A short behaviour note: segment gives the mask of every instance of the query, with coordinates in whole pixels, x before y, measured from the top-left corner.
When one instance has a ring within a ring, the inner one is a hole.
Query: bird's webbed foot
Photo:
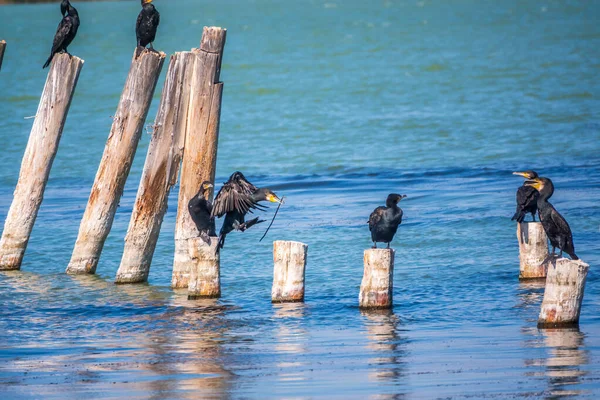
[[[159,53],[158,51],[154,49],[153,44],[154,43],[150,43],[149,46],[148,50],[155,53]]]
[[[376,242],[374,242],[372,247],[370,248],[374,249],[378,249],[377,248]]]
[[[387,246],[386,248],[389,249],[390,247],[390,241],[389,243],[388,241]]]

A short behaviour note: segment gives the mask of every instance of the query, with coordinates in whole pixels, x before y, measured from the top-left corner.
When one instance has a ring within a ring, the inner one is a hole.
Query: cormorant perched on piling
[[[225,219],[220,231],[218,249],[223,248],[226,235],[234,230],[244,231],[257,223],[265,222],[257,217],[246,222],[245,215],[253,209],[257,209],[262,211],[267,208],[257,203],[261,201],[281,202],[277,195],[267,188],[258,188],[249,182],[241,172],[237,171],[231,175],[229,179],[220,189],[213,203],[213,207],[211,215],[219,218],[225,215]]]
[[[402,223],[403,210],[396,205],[407,195],[401,195],[392,193],[388,195],[386,202],[386,206],[378,206],[371,214],[368,222],[371,233],[371,238],[374,244],[372,248],[377,248],[376,243],[379,242],[387,243],[387,248],[389,248],[398,227]]]
[[[559,257],[562,257],[563,251],[569,254],[572,260],[579,260],[575,253],[571,230],[569,225],[565,219],[558,212],[548,200],[552,195],[554,191],[554,187],[552,182],[549,178],[537,177],[524,183],[526,185],[535,188],[539,193],[539,197],[537,201],[538,213],[541,222],[545,232],[549,239],[552,246],[552,256],[554,256],[556,247],[560,249]]]
[[[51,54],[42,68],[45,68],[49,66],[53,58],[56,53],[67,52],[68,54],[67,48],[75,37],[79,26],[80,22],[77,10],[72,6],[68,0],[64,0],[61,4],[61,13],[63,14],[63,18],[59,24],[54,39]]]
[[[535,215],[537,211],[537,201],[540,193],[532,187],[524,184],[517,190],[516,197],[516,211],[511,220],[515,220],[519,223],[522,223],[527,213],[531,213],[534,223],[535,221]],[[529,170],[521,172],[513,172],[513,175],[518,175],[530,180],[538,178],[538,174],[534,171]]]
[[[211,243],[210,236],[216,236],[214,219],[211,215],[212,209],[213,208],[212,203],[205,198],[205,192],[214,186],[209,181],[204,181],[200,186],[198,193],[188,202],[188,209],[192,219],[194,222],[199,232],[199,236],[206,244],[210,245]]]
[[[138,57],[142,50],[150,43],[150,50],[154,51],[152,43],[155,39],[157,28],[160,22],[160,15],[152,3],[152,0],[141,0],[142,9],[137,17],[136,28],[137,48],[136,53],[136,57]]]

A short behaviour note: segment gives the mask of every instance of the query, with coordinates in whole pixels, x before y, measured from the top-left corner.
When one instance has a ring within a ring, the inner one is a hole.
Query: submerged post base
[[[218,298],[221,296],[220,277],[220,254],[217,250],[218,242],[218,237],[210,237],[211,241],[210,245],[206,244],[201,238],[196,238],[188,239],[189,249],[189,256],[191,260],[188,288],[188,300],[207,298]]]
[[[272,289],[272,303],[293,302],[300,302],[304,301],[305,283],[305,270],[308,245],[300,242],[290,241],[273,241],[274,275]]]

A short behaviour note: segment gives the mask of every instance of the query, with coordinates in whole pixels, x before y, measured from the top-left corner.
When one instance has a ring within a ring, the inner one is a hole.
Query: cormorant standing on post
[[[258,188],[248,181],[241,172],[237,171],[231,175],[229,179],[220,189],[213,203],[212,216],[221,218],[225,214],[225,219],[220,231],[218,249],[223,248],[226,235],[234,230],[238,230],[242,232],[254,225],[258,223],[265,222],[257,217],[246,222],[245,215],[253,209],[263,210],[266,208],[257,203],[261,201],[282,202],[269,188]]]
[[[212,203],[205,198],[205,192],[214,186],[209,181],[204,181],[201,185],[199,191],[188,203],[188,209],[192,219],[194,222],[199,232],[199,236],[206,244],[210,245],[211,243],[210,237],[216,236],[214,219],[211,215],[212,209],[213,208]]]
[[[397,231],[398,226],[402,223],[403,210],[396,205],[407,195],[401,195],[392,193],[388,195],[386,202],[386,206],[377,207],[371,214],[368,222],[371,233],[371,238],[374,244],[372,248],[377,248],[376,243],[379,242],[387,243],[387,248],[390,248],[390,243]]]
[[[136,54],[137,58],[141,52],[142,48],[146,48],[147,45],[150,44],[150,49],[154,51],[152,43],[155,39],[157,28],[160,22],[160,15],[152,3],[152,0],[141,0],[142,9],[137,17],[136,28],[137,47]]]
[[[539,197],[537,201],[538,213],[541,222],[545,232],[549,239],[552,246],[552,256],[554,256],[556,247],[560,249],[559,257],[561,257],[564,250],[574,261],[579,259],[575,253],[571,229],[567,222],[548,200],[552,195],[554,191],[554,187],[552,182],[549,178],[537,177],[524,183],[526,185],[535,188],[539,193]]]
[[[67,52],[68,54],[67,48],[75,37],[79,26],[80,22],[77,10],[72,6],[68,0],[64,0],[61,4],[61,13],[63,14],[63,18],[59,24],[54,39],[51,54],[42,68],[45,68],[49,66],[55,54],[61,52]]]
[[[517,190],[516,197],[516,211],[511,220],[515,220],[519,223],[522,223],[527,213],[531,213],[534,223],[535,221],[535,214],[537,211],[537,201],[540,193],[532,187],[524,184]],[[529,170],[522,172],[513,172],[513,175],[518,175],[530,180],[538,178],[538,174],[534,171]]]

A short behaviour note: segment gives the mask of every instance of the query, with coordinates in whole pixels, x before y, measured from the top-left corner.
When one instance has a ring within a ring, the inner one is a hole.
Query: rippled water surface
[[[0,273],[0,397],[5,398],[370,398],[600,397],[600,202],[600,40],[600,3],[587,1],[273,1],[216,1],[171,0],[154,2],[163,15],[155,47],[169,53],[198,46],[203,24],[229,28],[221,77],[225,84],[217,175],[220,183],[237,168],[256,184],[269,186],[287,198],[266,240],[259,242],[263,226],[229,237],[221,259],[223,297],[216,301],[188,301],[185,292],[170,290],[176,194],[173,190],[147,285],[114,286],[114,280],[149,138],[144,135],[95,277],[72,277],[64,274],[136,42],[132,31],[139,1],[77,3],[83,25],[69,51],[86,59],[45,195],[20,272]],[[543,286],[518,282],[518,249],[513,222],[514,193],[521,180],[510,172],[530,167],[555,180],[554,204],[572,225],[577,254],[591,265],[579,330],[537,330],[536,325]],[[58,4],[0,6],[0,38],[9,42],[0,77],[0,221],[6,218],[29,133],[46,74],[42,70],[59,17]],[[369,246],[368,215],[391,191],[409,195],[402,203],[406,217],[392,245],[397,249],[392,312],[362,313],[357,307],[364,249]],[[309,244],[305,304],[271,305],[273,239],[299,240]],[[160,96],[166,65],[147,121],[152,123]]]

